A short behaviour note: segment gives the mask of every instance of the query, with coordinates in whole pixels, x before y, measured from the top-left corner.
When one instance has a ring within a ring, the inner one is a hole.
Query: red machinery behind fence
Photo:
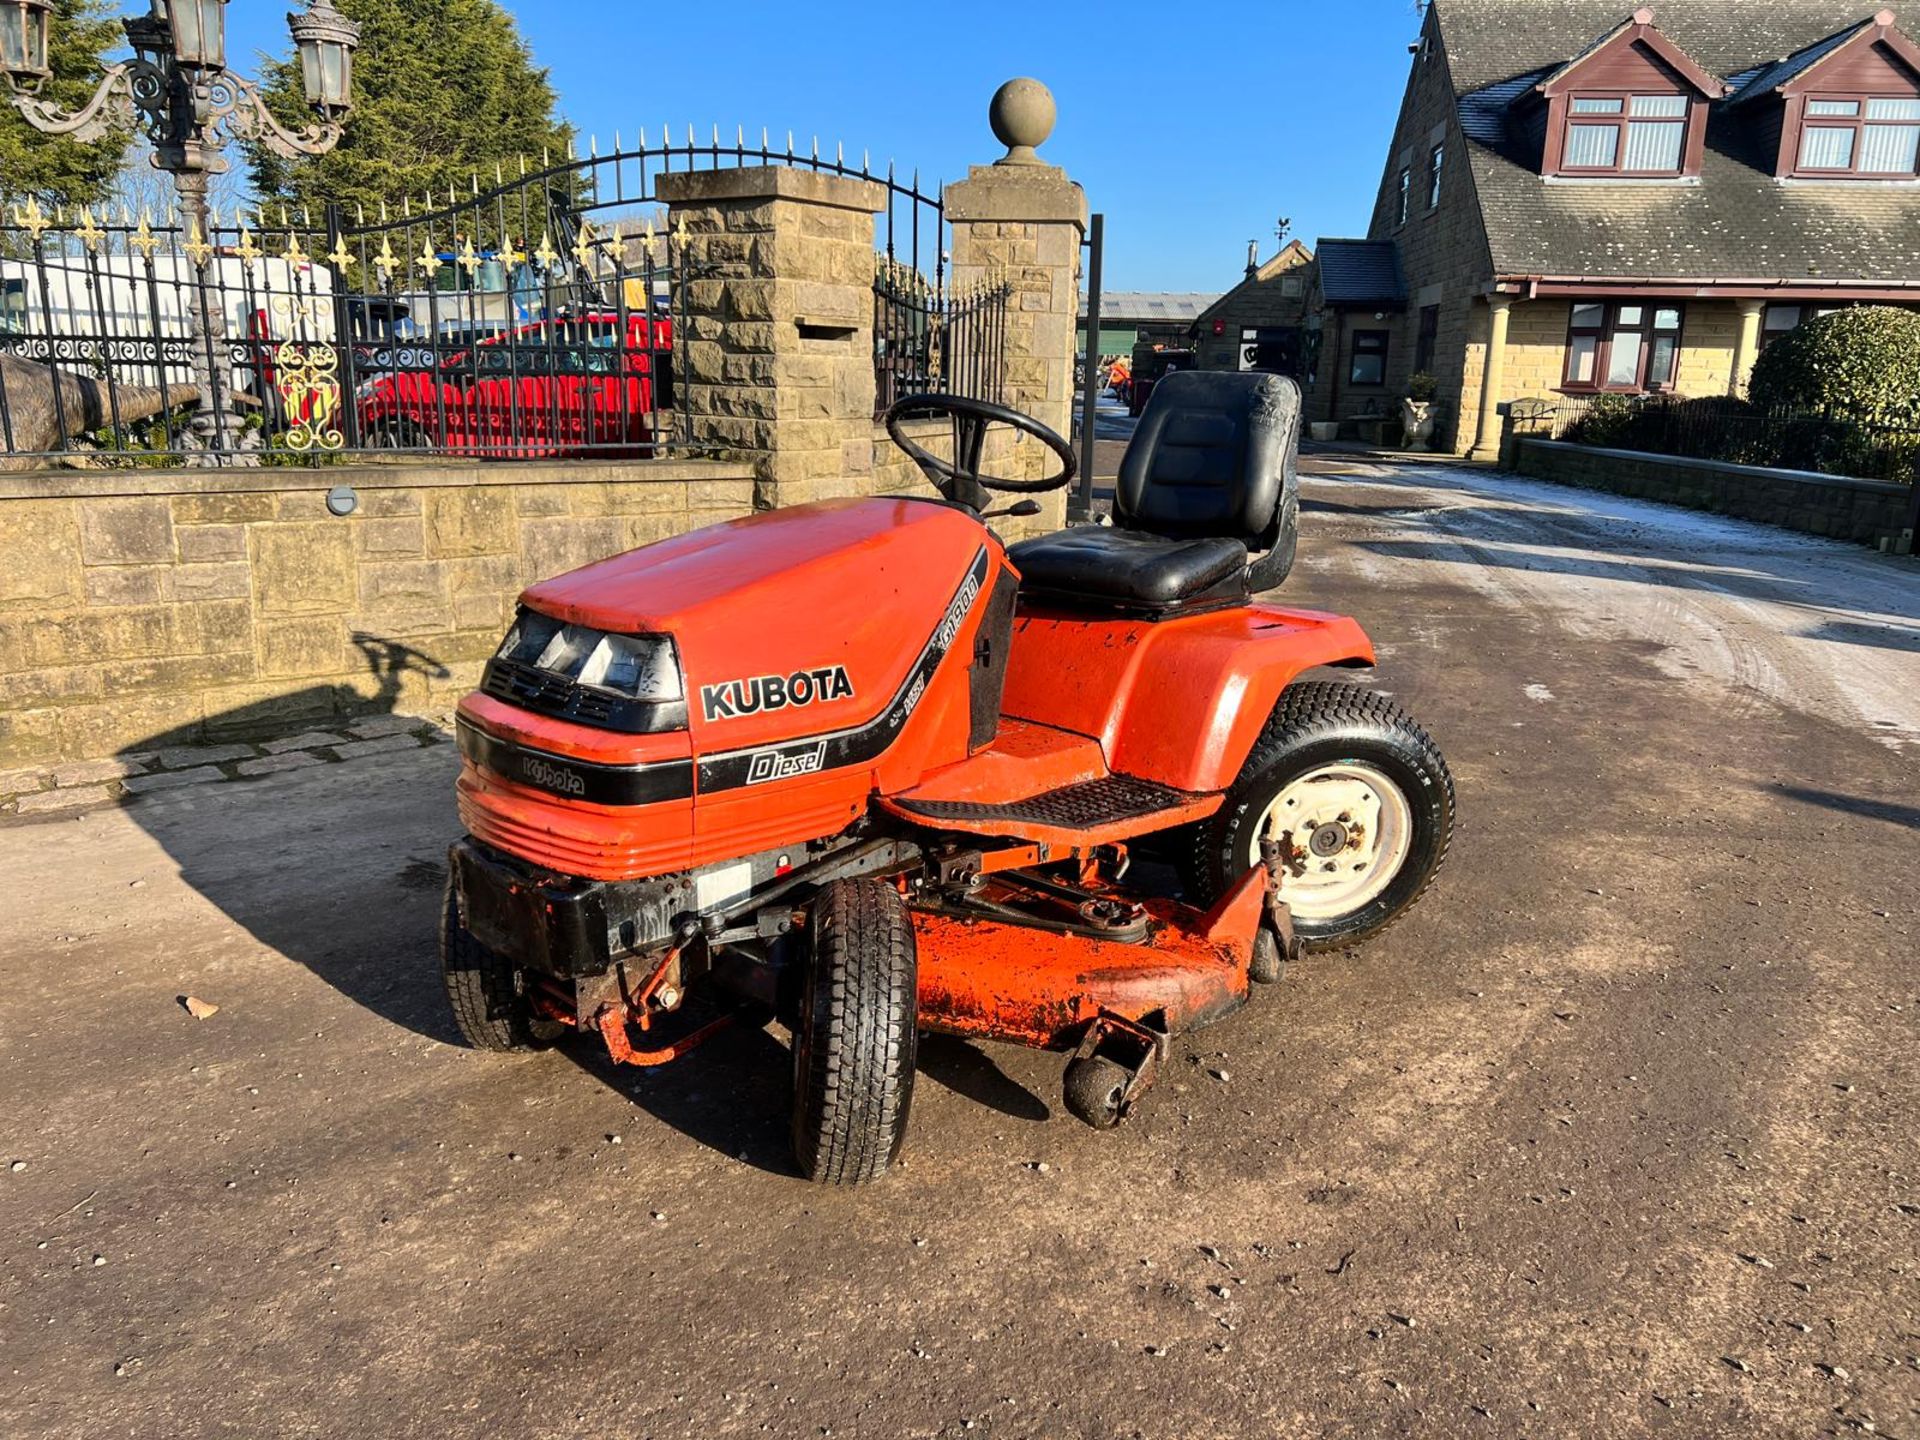
[[[671,405],[672,320],[602,313],[536,322],[481,341],[469,351],[448,355],[436,369],[401,369],[362,381],[355,401],[362,446],[434,450],[489,459],[560,458],[588,454],[607,459],[651,454],[659,412]]]

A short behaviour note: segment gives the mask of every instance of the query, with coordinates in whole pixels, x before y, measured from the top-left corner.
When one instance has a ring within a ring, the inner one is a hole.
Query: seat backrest
[[[1172,537],[1225,537],[1243,540],[1255,555],[1284,549],[1290,564],[1297,503],[1296,467],[1301,413],[1300,392],[1292,379],[1263,373],[1183,371],[1170,373],[1156,384],[1120,467],[1114,509],[1115,525]]]

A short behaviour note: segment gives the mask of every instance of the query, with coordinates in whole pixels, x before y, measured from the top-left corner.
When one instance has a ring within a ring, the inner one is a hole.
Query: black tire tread
[[[511,966],[478,942],[461,921],[454,879],[449,875],[440,922],[440,961],[444,989],[457,1029],[472,1048],[500,1053],[545,1049],[551,1038],[538,1032],[521,1000],[513,994]]]
[[[1438,836],[1436,854],[1420,886],[1384,922],[1366,932],[1366,939],[1375,938],[1400,920],[1430,888],[1442,870],[1451,843],[1456,802],[1455,782],[1440,750],[1426,730],[1390,698],[1353,682],[1314,680],[1287,686],[1243,764],[1242,776],[1259,770],[1278,753],[1311,738],[1316,731],[1336,732],[1353,728],[1376,728],[1397,733],[1408,746],[1425,754],[1442,781],[1448,822]],[[1220,883],[1210,854],[1217,828],[1211,820],[1194,825],[1181,865],[1189,888],[1206,905],[1218,898]],[[1302,936],[1303,950],[1343,948],[1355,940],[1321,941]]]
[[[901,1150],[910,1110],[917,1049],[917,970],[914,932],[899,894],[882,880],[862,879],[833,882],[822,890],[812,908],[810,976],[799,1023],[810,1032],[795,1035],[794,1151],[802,1173],[817,1183],[846,1185],[865,1183],[881,1178]]]

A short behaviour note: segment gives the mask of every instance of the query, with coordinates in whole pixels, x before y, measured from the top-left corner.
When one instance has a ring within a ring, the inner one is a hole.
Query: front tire
[[[535,1018],[516,984],[515,968],[509,961],[481,944],[468,930],[461,916],[455,880],[450,874],[445,891],[440,934],[440,954],[443,985],[457,1027],[463,1039],[473,1048],[497,1052],[533,1051],[550,1047],[568,1028],[557,1022]]]
[[[804,982],[793,1039],[794,1083],[792,1141],[801,1174],[817,1183],[849,1185],[879,1180],[899,1154],[907,1128],[916,1064],[917,958],[914,933],[900,894],[882,880],[855,879],[832,882],[820,891],[811,912]]]
[[[1262,858],[1261,839],[1267,834],[1283,848],[1280,898],[1288,903],[1303,950],[1320,951],[1353,945],[1385,930],[1423,894],[1440,868],[1451,838],[1456,793],[1444,758],[1428,735],[1390,700],[1360,686],[1339,682],[1308,682],[1289,687],[1229,790],[1221,810],[1195,827],[1186,869],[1189,883],[1202,904],[1210,904]]]

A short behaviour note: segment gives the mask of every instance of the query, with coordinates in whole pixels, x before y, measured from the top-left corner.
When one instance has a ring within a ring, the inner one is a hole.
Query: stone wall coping
[[[753,464],[723,461],[660,461],[632,462],[510,462],[506,463],[334,466],[315,469],[275,468],[200,470],[178,468],[91,472],[52,470],[0,475],[0,501],[324,491],[343,484],[359,490],[382,490],[498,486],[660,483],[754,479]]]
[[[948,221],[991,223],[1068,223],[1085,232],[1090,211],[1084,190],[1056,166],[1001,166],[971,166],[968,179],[948,185],[944,198]]]
[[[1640,463],[1652,463],[1713,474],[1750,476],[1760,479],[1791,482],[1829,489],[1843,489],[1897,497],[1912,494],[1911,486],[1900,482],[1885,482],[1796,470],[1756,466],[1690,457],[1671,456],[1656,452],[1616,449],[1519,435],[1515,440],[1519,446],[1536,447],[1553,452],[1581,454]]]
[[[658,176],[655,182],[657,199],[670,204],[696,204],[730,200],[788,199],[875,214],[887,208],[887,191],[880,182],[790,166],[760,166],[676,172]]]

